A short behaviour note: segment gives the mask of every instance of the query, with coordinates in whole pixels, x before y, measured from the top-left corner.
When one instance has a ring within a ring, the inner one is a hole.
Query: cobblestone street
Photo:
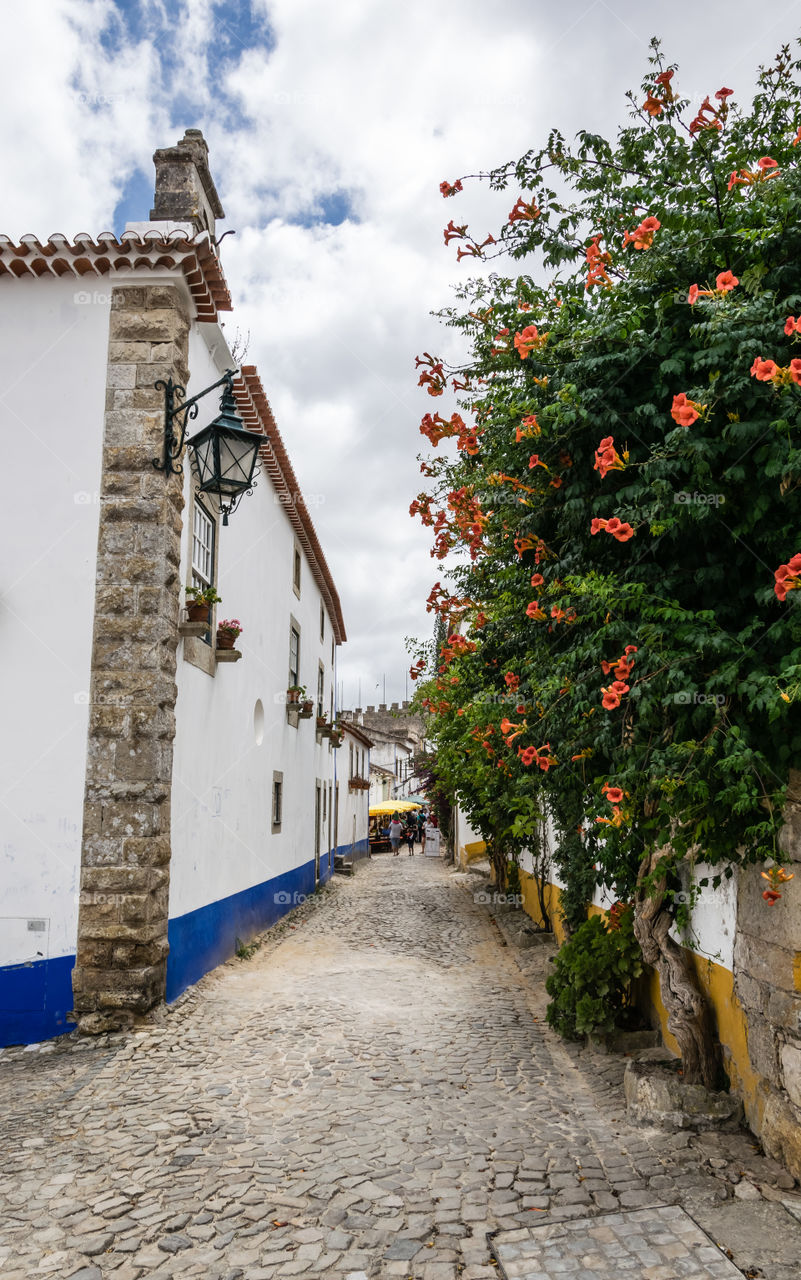
[[[500,1274],[487,1245],[491,1231],[508,1275],[589,1277],[617,1273],[654,1280],[735,1274],[733,1265],[680,1214],[636,1212],[653,1206],[681,1206],[734,1255],[732,1261],[772,1280],[797,1276],[797,1209],[779,1167],[759,1157],[749,1136],[692,1138],[627,1127],[622,1109],[622,1060],[564,1045],[544,1024],[543,947],[516,954],[472,895],[467,878],[419,857],[379,857],[323,891],[270,933],[252,957],[232,960],[135,1033],[7,1050],[0,1057],[4,1120],[1,1192],[0,1269],[6,1280],[42,1275],[123,1280],[177,1276],[234,1279],[413,1277],[417,1280],[479,1280]],[[553,1243],[568,1223],[605,1213],[618,1231],[628,1212],[638,1223],[630,1256],[610,1227],[597,1238],[611,1243],[607,1272]],[[767,1244],[740,1242],[743,1214],[759,1212]],[[533,1255],[557,1259],[553,1270],[530,1270]]]

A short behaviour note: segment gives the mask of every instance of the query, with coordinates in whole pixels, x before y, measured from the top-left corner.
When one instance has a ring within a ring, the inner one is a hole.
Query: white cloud
[[[223,258],[237,309],[227,331],[251,329],[251,347],[303,489],[318,498],[313,515],[340,592],[350,641],[340,660],[346,703],[354,704],[359,677],[365,702],[386,673],[389,700],[403,697],[408,662],[402,643],[405,633],[432,634],[424,597],[443,569],[428,556],[429,534],[407,518],[408,503],[422,487],[415,456],[424,443],[416,427],[432,403],[416,386],[415,353],[452,347],[454,339],[428,313],[450,302],[450,285],[468,273],[442,245],[442,228],[452,215],[482,233],[495,227],[514,201],[474,187],[447,203],[437,193],[440,180],[487,168],[542,143],[551,124],[570,136],[581,126],[609,133],[626,121],[625,90],[640,84],[654,27],[663,33],[667,57],[681,62],[680,87],[699,100],[725,82],[745,98],[752,88],[754,67],[796,34],[800,5],[764,0],[757,20],[745,0],[726,5],[726,22],[686,0],[666,9],[638,10],[600,0],[568,0],[557,6],[513,0],[491,10],[484,0],[410,0],[394,7],[375,0],[253,0],[249,22],[247,0],[125,0],[33,0],[6,9],[0,67],[5,113],[2,230],[10,234],[107,230],[123,184],[137,167],[149,173],[153,149],[176,142],[186,126],[202,127],[210,146],[212,170],[235,236],[224,241]],[[335,191],[346,192],[354,219],[335,227],[303,225]],[[252,46],[261,18],[270,25],[273,47]]]

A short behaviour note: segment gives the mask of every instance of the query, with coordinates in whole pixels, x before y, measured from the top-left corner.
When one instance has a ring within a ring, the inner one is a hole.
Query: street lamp
[[[184,446],[187,422],[198,416],[198,401],[213,390],[225,384],[218,417],[186,442],[187,448],[192,448],[199,481],[199,491],[216,496],[223,525],[228,525],[228,515],[234,511],[243,495],[252,491],[259,448],[266,436],[246,431],[237,413],[233,389],[234,370],[228,370],[218,381],[188,400],[183,400],[185,388],[169,379],[155,382],[156,389],[164,389],[165,401],[164,449],[163,459],[153,459],[153,465],[167,474],[182,474],[183,467],[174,464]]]

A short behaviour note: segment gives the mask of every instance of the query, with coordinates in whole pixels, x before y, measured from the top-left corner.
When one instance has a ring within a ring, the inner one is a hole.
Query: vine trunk
[[[659,978],[661,998],[668,1015],[668,1028],[678,1041],[685,1083],[702,1085],[713,1090],[719,1087],[721,1071],[718,1046],[708,1005],[697,986],[691,964],[690,953],[669,935],[673,920],[665,901],[665,882],[663,878],[654,884],[650,879],[662,856],[662,850],[656,850],[644,858],[639,869],[635,901],[634,930],[646,963],[656,970]]]

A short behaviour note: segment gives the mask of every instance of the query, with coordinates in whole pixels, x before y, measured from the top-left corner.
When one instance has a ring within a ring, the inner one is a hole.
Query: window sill
[[[185,621],[179,623],[179,636],[186,637],[202,638],[209,630],[209,622],[199,622]]]
[[[216,648],[215,653],[216,663],[231,663],[239,661],[243,655],[241,651],[235,649],[224,649]]]

